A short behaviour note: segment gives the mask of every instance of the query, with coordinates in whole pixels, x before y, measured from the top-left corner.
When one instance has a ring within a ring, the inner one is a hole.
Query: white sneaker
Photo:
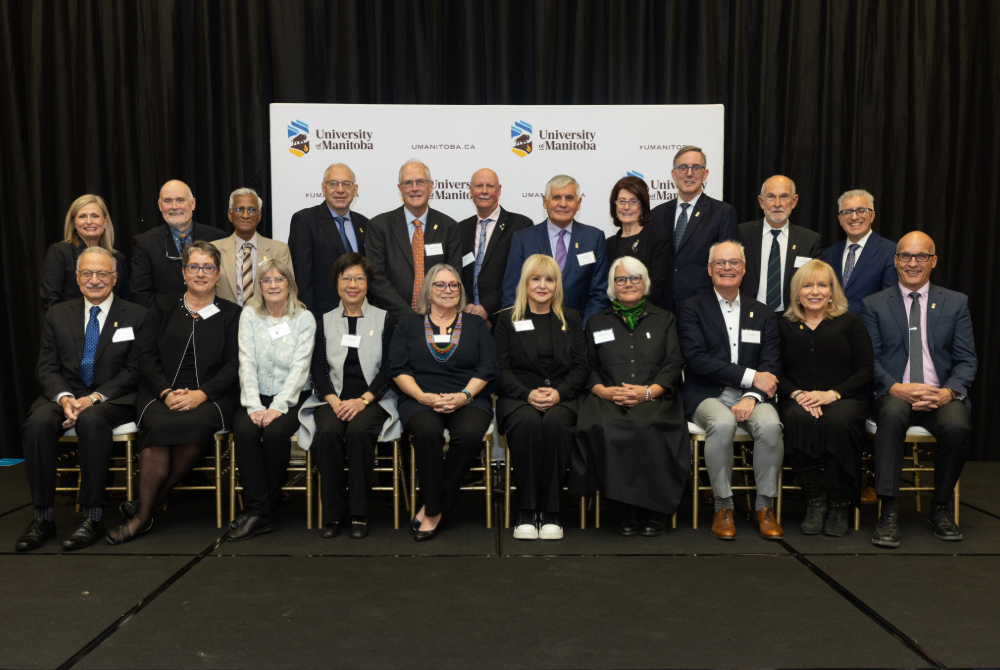
[[[560,524],[552,523],[547,523],[542,526],[538,533],[538,537],[543,540],[559,540],[563,538],[563,529]]]
[[[535,540],[539,538],[539,531],[535,524],[520,524],[515,527],[513,535],[515,539],[524,540]],[[561,536],[561,528],[560,530],[560,538]]]

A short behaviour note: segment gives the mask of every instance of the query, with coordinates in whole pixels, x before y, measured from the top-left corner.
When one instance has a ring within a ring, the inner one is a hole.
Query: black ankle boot
[[[796,480],[801,488],[806,502],[806,515],[800,527],[800,533],[807,535],[816,535],[821,534],[828,509],[827,498],[819,474],[819,466],[811,465],[795,467]]]
[[[849,522],[849,518],[850,502],[830,502],[830,509],[825,522],[822,527],[822,534],[833,537],[843,537],[847,533]]]

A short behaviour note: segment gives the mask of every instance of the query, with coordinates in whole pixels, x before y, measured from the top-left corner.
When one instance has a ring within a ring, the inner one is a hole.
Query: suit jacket
[[[765,223],[764,219],[739,224],[740,240],[745,249],[747,266],[740,290],[756,298],[762,282],[766,283],[766,275],[768,255],[761,257]],[[822,253],[821,237],[817,232],[789,223],[788,241],[784,266],[782,272],[782,287],[783,305],[787,308],[790,303],[790,290],[791,280],[796,271],[795,261],[798,257],[819,258]]]
[[[237,283],[242,280],[241,270],[237,270],[236,263],[236,246],[238,242],[242,246],[243,240],[237,240],[235,233],[229,237],[218,240],[213,244],[219,249],[222,258],[221,267],[221,275],[216,290],[216,295],[220,298],[237,303]],[[285,263],[292,271],[295,278],[293,264],[288,245],[276,240],[265,237],[257,233],[257,265],[269,258],[275,258]],[[258,271],[254,268],[254,279]]]
[[[686,416],[690,416],[705,399],[718,397],[728,387],[741,390],[742,379],[748,368],[780,376],[780,348],[777,317],[771,309],[742,290],[740,294],[740,328],[738,365],[731,363],[730,350],[731,346],[724,318],[714,288],[702,292],[684,302],[678,315],[678,334],[686,362],[685,380],[682,392]],[[744,330],[757,330],[760,334],[760,344],[743,341]],[[775,402],[762,389],[751,387],[767,402]]]
[[[411,244],[403,207],[381,214],[372,219],[369,225],[366,250],[367,256],[373,267],[373,277],[369,284],[368,298],[371,303],[389,312],[397,322],[414,313],[411,306],[412,294],[421,288],[414,285],[414,263]],[[442,245],[443,255],[424,256],[424,273],[436,264],[443,263],[449,264],[461,274],[461,241],[457,223],[450,217],[429,207],[422,223],[425,245],[438,243]]]
[[[503,293],[503,281],[511,248],[511,242],[515,233],[533,225],[532,221],[526,216],[509,212],[501,206],[499,216],[487,245],[478,281],[480,304],[491,317],[501,309]],[[473,282],[475,271],[475,258],[478,242],[477,232],[478,216],[472,216],[458,223],[461,239],[461,252],[464,258],[471,253],[474,260],[462,267],[462,281],[466,291],[468,302],[473,302]]]
[[[151,308],[157,296],[164,293],[174,294],[186,291],[181,268],[181,263],[169,226],[165,224],[136,236],[133,241],[133,252],[131,278],[131,299],[147,308]],[[193,222],[193,234],[195,240],[213,242],[227,236],[224,232],[214,227]]]
[[[318,205],[300,210],[292,215],[288,245],[295,271],[300,300],[304,302],[317,318],[340,305],[340,298],[332,276],[332,269],[337,259],[346,252],[337,227],[327,203],[323,201]],[[369,218],[351,210],[350,215],[358,245],[357,254],[366,255],[366,231],[369,227]]]
[[[928,302],[926,318],[927,342],[934,367],[942,388],[949,388],[964,399],[969,407],[968,390],[974,380],[978,365],[967,295],[930,284]],[[893,384],[902,382],[904,372],[909,359],[909,318],[904,306],[903,296],[897,282],[892,286],[863,299],[861,316],[872,341],[875,362],[874,393],[875,398],[885,395]]]
[[[832,266],[849,302],[849,311],[860,314],[862,307],[862,300],[866,297],[890,287],[898,284],[898,278],[894,263],[894,257],[897,245],[873,232],[857,260],[847,285],[843,287],[842,268],[843,253],[848,242],[846,238],[840,242],[826,249],[822,255],[822,260]]]
[[[50,245],[41,268],[41,278],[39,290],[43,310],[47,310],[55,304],[83,297],[77,282],[76,271],[76,262],[86,247],[82,243],[77,245],[64,241]],[[129,282],[128,269],[124,254],[120,251],[114,250],[118,275],[114,289],[115,297],[127,300],[129,296]]]
[[[86,305],[83,297],[53,306],[46,314],[43,327],[41,346],[36,373],[45,398],[50,401],[61,393],[67,392],[78,398],[96,392],[106,397],[111,404],[134,405],[140,379],[138,341],[147,310],[141,306],[116,297],[112,302],[99,337],[95,354],[92,384],[88,388],[78,376],[85,343]],[[132,328],[133,339],[113,342],[115,333],[126,328]]]
[[[569,242],[567,260],[562,274],[563,296],[563,305],[581,313],[584,325],[591,316],[603,310],[610,302],[607,295],[607,277],[609,265],[605,235],[601,230],[574,220]],[[547,220],[517,232],[513,237],[503,282],[503,307],[513,306],[524,260],[537,253],[552,256]],[[583,265],[579,264],[578,255],[593,251],[595,262]]]
[[[689,220],[679,247],[675,252],[672,242],[668,246],[672,271],[668,273],[660,304],[663,308],[675,313],[682,303],[697,293],[713,287],[707,271],[710,247],[716,242],[739,239],[739,231],[735,209],[731,205],[714,199],[702,192],[693,211],[689,211]],[[674,222],[678,200],[674,199],[652,209],[651,225],[664,226],[673,240]]]

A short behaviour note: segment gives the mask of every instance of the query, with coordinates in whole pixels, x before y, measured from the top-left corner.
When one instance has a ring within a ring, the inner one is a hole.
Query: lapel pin
[[[364,233],[363,229],[359,228],[359,231],[362,233]]]
[[[439,227],[438,226],[436,223],[433,228],[433,230],[435,230]]]
[[[503,223],[499,225],[499,228],[501,232],[504,230],[506,223]]]
[[[579,242],[575,243],[575,248],[579,249],[579,243],[577,243]]]
[[[804,330],[804,326],[800,324],[800,330]]]
[[[118,323],[116,322],[114,322],[114,326],[112,326],[116,328],[118,327]]]
[[[934,309],[936,307],[936,303],[932,303],[931,308],[932,309]]]
[[[796,245],[793,245],[792,248],[792,250],[796,250]]]
[[[633,252],[636,251],[639,242],[638,240],[633,243],[632,248],[631,248]]]
[[[700,211],[695,213],[695,218],[696,218],[700,215]]]
[[[565,324],[564,324],[561,329],[562,331],[566,331],[566,327]]]
[[[753,313],[752,310],[749,314],[749,318],[753,318]]]

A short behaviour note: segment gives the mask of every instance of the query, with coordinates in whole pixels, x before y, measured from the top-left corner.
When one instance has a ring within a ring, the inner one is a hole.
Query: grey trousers
[[[706,465],[714,495],[718,498],[728,498],[732,496],[732,479],[734,463],[734,453],[733,440],[738,426],[754,437],[753,460],[754,475],[758,494],[773,497],[777,496],[778,478],[784,455],[782,428],[777,412],[773,405],[766,403],[757,404],[747,421],[737,422],[728,405],[720,399],[710,398],[700,403],[693,416],[693,422],[706,431],[704,451]]]

